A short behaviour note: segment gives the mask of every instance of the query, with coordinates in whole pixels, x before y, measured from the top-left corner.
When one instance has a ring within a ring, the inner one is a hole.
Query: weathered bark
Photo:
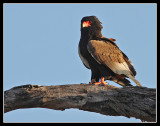
[[[156,120],[156,90],[154,89],[143,87],[128,87],[118,88],[110,85],[104,86],[99,86],[84,84],[75,84],[71,85],[48,86],[30,85],[24,85],[13,88],[4,92],[4,112],[8,112],[16,109],[25,108],[36,108],[34,107],[48,108],[58,110],[63,110],[71,108],[79,108],[77,109],[88,111],[100,113],[106,115],[117,116],[134,117],[140,119],[144,121],[155,122]]]

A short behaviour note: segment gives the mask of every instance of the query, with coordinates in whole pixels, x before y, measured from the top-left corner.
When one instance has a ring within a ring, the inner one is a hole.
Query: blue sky
[[[156,56],[157,44],[156,36],[157,38],[156,27],[156,12],[157,4],[4,4],[4,20],[3,24],[4,28],[4,74],[4,91],[16,86],[27,84],[44,85],[44,86],[51,85],[77,84],[82,83],[89,83],[91,74],[90,71],[83,66],[78,54],[78,45],[80,38],[80,22],[83,17],[93,15],[97,16],[102,23],[103,27],[102,33],[104,37],[115,38],[118,46],[129,58],[132,62],[137,72],[136,78],[143,86],[151,88],[156,88]],[[140,122],[140,119],[131,118],[106,116],[92,112],[88,112],[76,109],[69,109],[62,111],[38,108],[34,108],[32,109],[25,109],[15,110],[4,114],[4,122]],[[120,87],[118,84],[109,81],[109,84]],[[135,86],[134,82],[131,83]]]

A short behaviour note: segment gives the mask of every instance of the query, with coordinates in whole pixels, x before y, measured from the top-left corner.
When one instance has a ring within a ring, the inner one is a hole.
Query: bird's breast
[[[100,64],[98,63],[97,63],[93,57],[92,57],[87,48],[87,44],[89,44],[85,41],[80,40],[79,47],[78,48],[78,52],[81,59],[84,65],[89,69],[91,69],[91,67],[94,68],[98,65]]]
[[[89,57],[89,53],[87,49],[88,48],[83,45],[84,44],[79,43],[78,52],[81,59],[84,65],[89,69],[90,69],[89,60],[88,62]]]

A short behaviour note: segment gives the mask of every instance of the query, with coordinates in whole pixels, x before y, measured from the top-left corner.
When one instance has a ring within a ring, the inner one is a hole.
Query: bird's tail
[[[124,78],[125,79],[119,79],[115,78],[111,80],[117,83],[122,86],[132,86],[129,80],[128,80]]]
[[[142,86],[139,81],[135,79],[132,75],[125,75],[135,82],[137,86]]]

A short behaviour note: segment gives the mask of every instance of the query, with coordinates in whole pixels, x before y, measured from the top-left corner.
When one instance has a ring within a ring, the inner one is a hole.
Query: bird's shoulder
[[[101,42],[110,43],[116,46],[118,45],[115,43],[116,39],[112,38],[107,38],[102,36],[101,38],[95,38],[90,40],[93,41],[100,41]]]
[[[89,41],[87,46],[88,50],[93,49],[97,51],[98,52],[103,52],[103,54],[106,53],[113,53],[111,52],[116,53],[123,53],[121,51],[115,42],[117,40],[110,38],[106,38],[102,37],[104,38],[96,38],[92,39]]]

